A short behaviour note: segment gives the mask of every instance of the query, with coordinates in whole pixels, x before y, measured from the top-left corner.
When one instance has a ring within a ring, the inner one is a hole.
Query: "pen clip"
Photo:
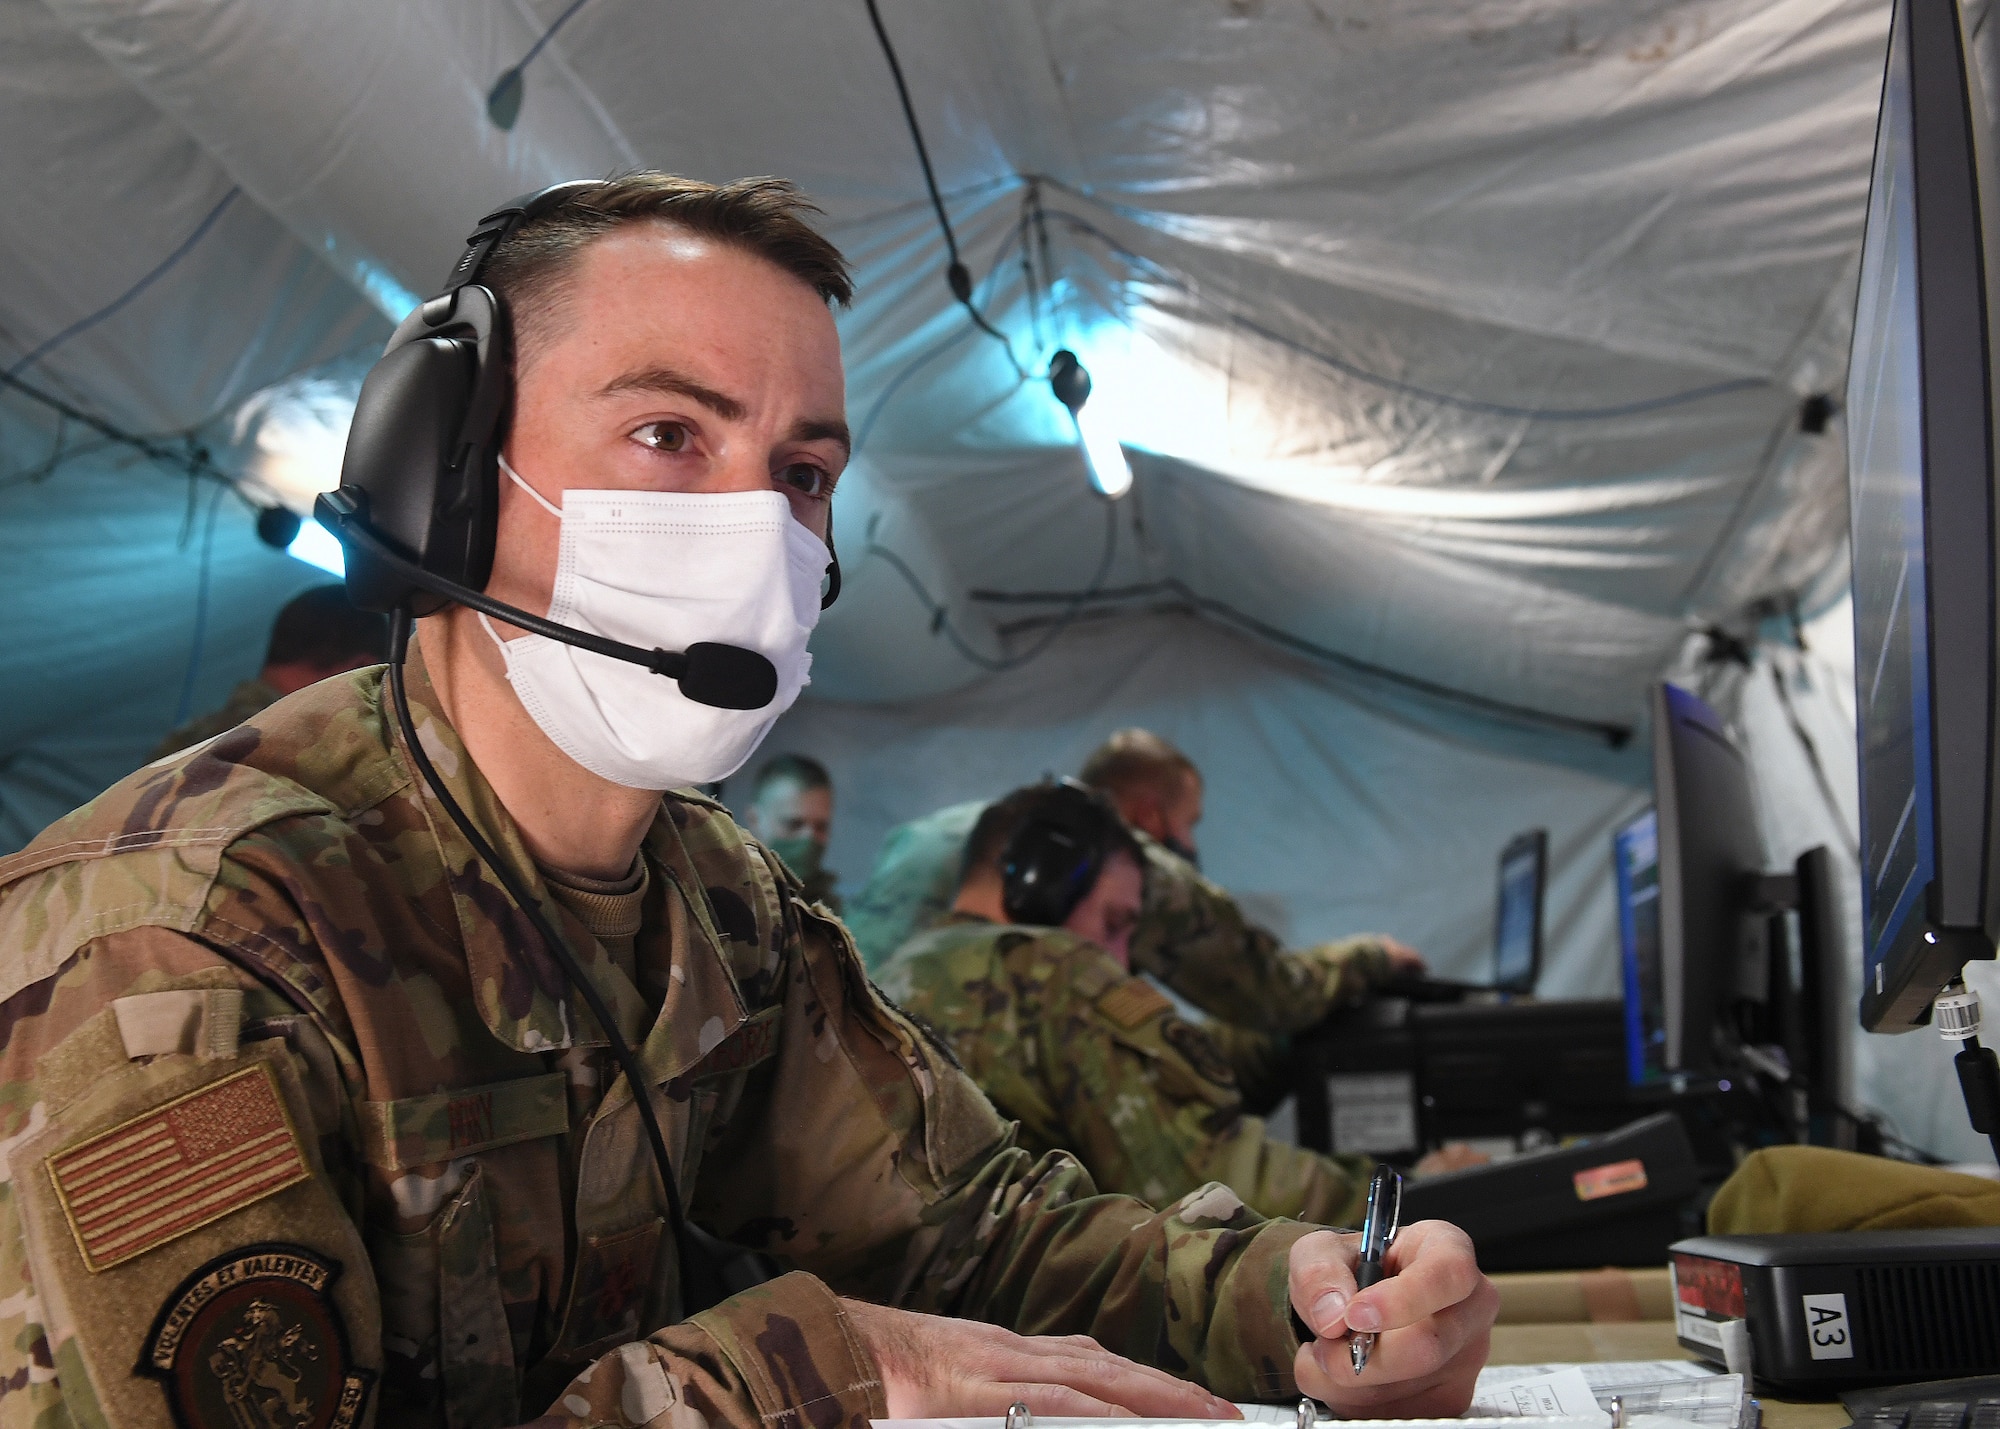
[[[1380,1166],[1371,1178],[1362,1231],[1362,1255],[1365,1260],[1379,1260],[1393,1242],[1400,1228],[1402,1178],[1392,1167]]]

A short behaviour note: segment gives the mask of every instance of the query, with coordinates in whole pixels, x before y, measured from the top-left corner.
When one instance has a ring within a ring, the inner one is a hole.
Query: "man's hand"
[[[1464,1142],[1451,1142],[1428,1153],[1418,1160],[1412,1168],[1412,1175],[1417,1178],[1490,1164],[1492,1157]]]
[[[1234,1406],[1196,1385],[1108,1352],[1087,1336],[1025,1337],[995,1326],[843,1300],[847,1318],[881,1373],[889,1417],[1002,1417],[1013,1403],[1024,1402],[1033,1414],[1056,1417],[1240,1418]]]
[[[1403,976],[1414,977],[1426,975],[1428,966],[1424,958],[1415,948],[1392,937],[1380,935],[1379,940],[1387,960],[1389,976],[1393,978]]]
[[[1301,1392],[1329,1405],[1337,1416],[1456,1417],[1469,1406],[1477,1374],[1486,1358],[1499,1299],[1497,1291],[1477,1267],[1472,1244],[1463,1231],[1445,1222],[1425,1221],[1405,1227],[1383,1259],[1387,1276],[1362,1293],[1355,1290],[1360,1237],[1328,1231],[1304,1236],[1290,1252],[1290,1292],[1296,1314],[1319,1337],[1301,1347],[1293,1367]],[[1353,1331],[1374,1332],[1378,1337],[1362,1375],[1353,1373],[1348,1340]]]

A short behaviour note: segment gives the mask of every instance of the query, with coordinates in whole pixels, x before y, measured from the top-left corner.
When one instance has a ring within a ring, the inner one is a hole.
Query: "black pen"
[[[1402,1178],[1392,1167],[1381,1164],[1372,1176],[1368,1191],[1361,1237],[1361,1255],[1356,1274],[1357,1292],[1368,1288],[1384,1277],[1383,1258],[1399,1231]],[[1351,1332],[1350,1354],[1353,1370],[1358,1375],[1363,1372],[1376,1338],[1373,1332]]]

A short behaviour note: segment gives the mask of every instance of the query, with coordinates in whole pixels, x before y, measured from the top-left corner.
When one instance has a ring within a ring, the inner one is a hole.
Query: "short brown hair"
[[[760,798],[769,787],[780,782],[794,783],[803,791],[832,790],[833,784],[829,773],[823,764],[811,757],[795,753],[783,753],[765,762],[757,772],[754,783],[754,796]]]
[[[611,177],[592,188],[581,190],[521,227],[491,252],[479,278],[507,303],[517,335],[545,333],[581,252],[590,242],[624,225],[651,222],[671,223],[758,256],[809,285],[830,306],[846,307],[852,300],[852,278],[843,254],[807,222],[821,211],[790,181],[771,177],[745,178],[721,186],[651,170]]]
[[[1179,797],[1190,778],[1200,780],[1199,770],[1190,758],[1160,736],[1140,728],[1129,728],[1116,731],[1084,761],[1078,775],[1079,782],[1119,798],[1142,792],[1167,801]]]

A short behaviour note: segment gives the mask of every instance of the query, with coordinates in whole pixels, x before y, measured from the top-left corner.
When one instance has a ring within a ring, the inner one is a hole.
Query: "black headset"
[[[1110,857],[1130,840],[1117,813],[1100,793],[1067,778],[1050,787],[1037,808],[1010,836],[1002,854],[1002,907],[1011,922],[1054,928],[1063,924],[1092,890]]]
[[[318,497],[314,514],[345,546],[347,595],[359,609],[427,615],[455,602],[545,637],[647,668],[679,683],[687,698],[722,708],[759,709],[772,702],[778,685],[771,661],[756,651],[714,642],[697,642],[683,652],[645,649],[548,621],[483,594],[493,563],[498,507],[498,462],[512,402],[511,330],[504,302],[477,280],[495,249],[522,226],[599,185],[598,180],[574,180],[526,194],[481,217],[439,294],[422,303],[401,322],[362,385],[346,445],[338,490]],[[829,565],[822,609],[834,603],[841,585],[837,556]]]

